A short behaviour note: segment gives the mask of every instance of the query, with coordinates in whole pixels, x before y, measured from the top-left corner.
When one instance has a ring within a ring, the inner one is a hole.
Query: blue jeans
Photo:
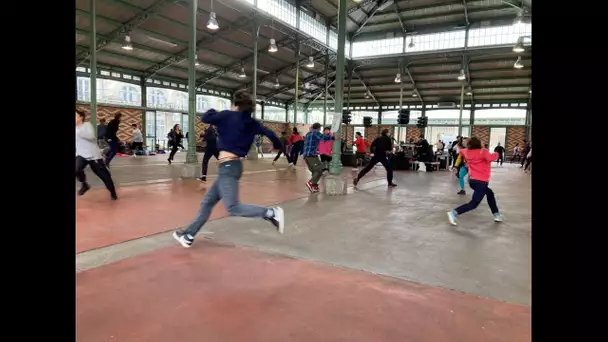
[[[195,236],[208,220],[214,206],[221,200],[222,200],[226,209],[231,216],[252,217],[264,218],[269,208],[239,203],[238,193],[239,187],[238,181],[241,177],[243,171],[242,162],[239,160],[232,160],[219,164],[217,178],[202,200],[200,209],[192,223],[186,229],[185,233]]]
[[[118,140],[114,139],[112,139],[112,140],[108,142],[109,146],[109,150],[106,157],[105,164],[108,165],[109,165],[113,158],[114,158],[118,151],[119,144]]]
[[[487,201],[493,215],[499,213],[494,193],[488,186],[488,182],[479,181],[479,180],[470,179],[469,184],[474,191],[470,202],[462,205],[455,209],[456,213],[459,215],[465,213],[474,209],[479,205],[485,196],[487,196]]]
[[[464,165],[460,167],[459,172],[459,183],[461,190],[464,190],[465,184],[464,185],[464,180],[466,176],[468,173],[468,168]]]
[[[292,146],[292,147],[289,159],[291,163],[292,163],[295,165],[297,164],[298,158],[301,153],[303,147],[303,143],[304,142],[300,141],[296,143]]]

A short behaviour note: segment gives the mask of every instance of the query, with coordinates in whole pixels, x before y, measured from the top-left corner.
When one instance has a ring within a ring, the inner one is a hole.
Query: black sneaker
[[[461,190],[456,193],[459,195],[466,195],[466,194],[465,190]]]
[[[273,212],[273,216],[271,217],[265,217],[264,219],[272,223],[279,233],[282,234],[284,233],[284,212],[282,208],[280,207],[274,207],[276,208],[272,208]]]
[[[206,181],[206,177],[204,176],[200,177],[199,176],[198,180],[203,183],[204,183],[208,182]]]
[[[89,183],[83,183],[78,193],[78,196],[81,196],[85,194],[90,188],[91,187],[87,184]]]
[[[354,186],[356,187],[359,181],[359,179],[358,178],[354,178],[353,181]]]
[[[111,200],[117,200],[118,198],[116,194],[111,194]]]
[[[178,230],[173,233],[173,238],[179,242],[184,248],[190,248],[192,244],[194,239],[191,235],[187,234],[186,235],[184,230]]]
[[[172,162],[170,158],[167,159],[169,164],[170,166]]]
[[[388,188],[392,188],[397,186],[397,184],[393,183],[392,183],[388,185]]]

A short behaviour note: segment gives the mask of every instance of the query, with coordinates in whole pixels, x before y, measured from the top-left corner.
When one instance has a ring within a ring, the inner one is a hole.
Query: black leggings
[[[289,164],[290,160],[289,156],[284,148],[280,150],[279,150],[276,156],[273,161],[275,162],[279,159],[282,154],[284,154]]]
[[[175,155],[178,150],[179,146],[180,145],[175,144],[173,145],[172,146],[171,151],[168,159],[172,161],[173,161]]]
[[[76,177],[81,184],[86,184],[86,176],[84,170],[88,164],[89,165],[94,174],[98,176],[101,179],[108,190],[112,195],[116,195],[115,185],[114,184],[110,173],[106,167],[102,159],[94,160],[88,160],[80,156],[76,156]]]
[[[393,184],[393,172],[392,167],[386,155],[381,155],[375,154],[371,159],[369,163],[358,173],[357,179],[361,179],[367,173],[379,162],[383,165],[386,171],[387,175],[387,180],[389,185]]]
[[[202,164],[202,176],[206,178],[208,167],[208,165],[211,158],[213,155],[217,160],[219,157],[219,150],[214,148],[210,149],[206,149],[203,157]]]

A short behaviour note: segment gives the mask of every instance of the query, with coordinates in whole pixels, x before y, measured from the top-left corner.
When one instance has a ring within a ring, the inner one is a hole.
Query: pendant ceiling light
[[[241,67],[241,69],[240,73],[238,77],[241,78],[246,78],[247,76],[245,72],[245,71],[244,67]]]
[[[122,49],[130,51],[133,50],[132,44],[131,42],[131,38],[129,34],[125,35],[123,44],[122,45]]]
[[[523,37],[519,37],[514,47],[513,48],[513,52],[520,53],[524,52],[525,50],[523,43]]]
[[[457,78],[458,80],[462,81],[466,80],[466,77],[464,69],[461,69],[459,74]]]
[[[306,67],[311,68],[313,68],[315,65],[314,61],[314,57],[313,56],[309,56],[308,61],[306,65]]]
[[[270,41],[270,43],[268,51],[272,53],[277,52],[278,50],[278,46],[277,48],[276,42],[274,38],[271,38]]]
[[[206,27],[211,30],[217,30],[219,27],[219,25],[216,18],[216,14],[213,9],[213,0],[211,0],[211,11],[209,15],[209,19]]]
[[[519,69],[523,68],[524,66],[521,61],[521,56],[519,56],[514,64],[514,68]]]

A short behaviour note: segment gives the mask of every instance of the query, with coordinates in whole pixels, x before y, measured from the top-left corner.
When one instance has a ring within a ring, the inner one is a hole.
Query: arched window
[[[156,88],[152,88],[154,89],[149,89],[149,91],[147,95],[147,106],[152,107],[164,107],[167,102],[167,100],[163,90]]]
[[[139,102],[139,96],[138,92],[136,88],[132,86],[122,86],[119,92],[120,99],[124,102],[137,105]]]

